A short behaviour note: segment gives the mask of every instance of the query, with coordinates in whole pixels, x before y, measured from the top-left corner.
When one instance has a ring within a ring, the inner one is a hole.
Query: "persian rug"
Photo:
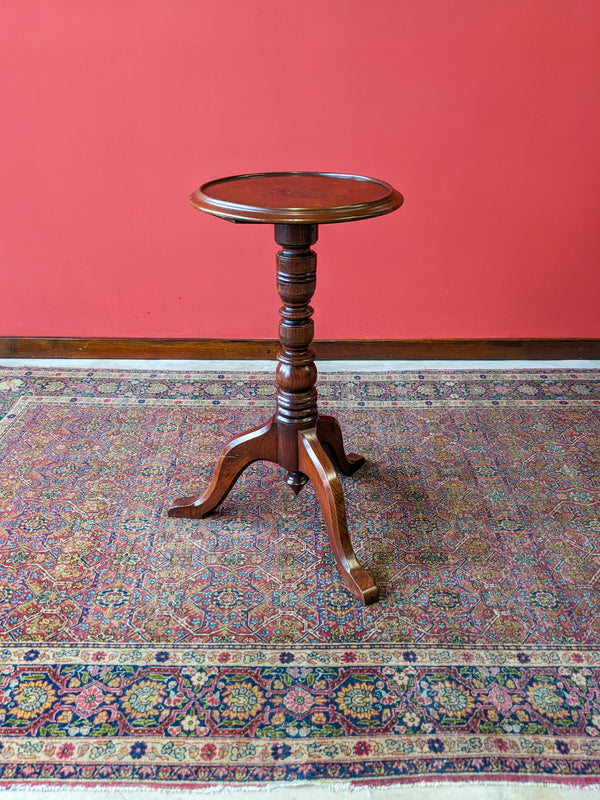
[[[295,499],[279,467],[259,462],[247,470],[215,515],[199,521],[168,519],[164,511],[172,499],[205,487],[222,442],[271,415],[274,403],[272,375],[2,367],[0,378],[0,786],[74,785],[194,787],[324,779],[369,784],[435,780],[512,780],[586,784],[600,782],[600,373],[552,371],[323,374],[318,381],[320,407],[341,419],[348,449],[364,454],[368,462],[354,477],[342,479],[354,548],[381,588],[382,602],[365,609],[345,589],[328,546],[321,513],[310,485]]]

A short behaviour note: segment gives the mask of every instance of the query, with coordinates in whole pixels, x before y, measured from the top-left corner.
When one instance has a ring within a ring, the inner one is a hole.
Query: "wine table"
[[[342,577],[351,592],[366,605],[379,600],[378,587],[356,558],[348,531],[343,493],[336,470],[349,476],[364,464],[364,457],[345,451],[340,427],[335,417],[319,414],[317,403],[315,354],[310,347],[314,332],[310,302],[316,286],[316,255],[310,247],[317,241],[319,224],[348,222],[388,214],[401,206],[403,195],[383,181],[356,175],[304,172],[281,172],[233,176],[207,183],[191,196],[192,204],[200,210],[233,222],[274,224],[276,241],[282,248],[277,254],[277,288],[283,304],[280,310],[279,336],[281,345],[277,358],[276,381],[276,408],[274,416],[263,425],[234,437],[224,448],[216,465],[212,479],[204,493],[176,500],[168,512],[169,517],[201,518],[213,511],[224,499],[247,466],[260,459],[274,462],[287,470],[287,483],[296,496],[309,479],[313,483],[323,514],[330,543]]]

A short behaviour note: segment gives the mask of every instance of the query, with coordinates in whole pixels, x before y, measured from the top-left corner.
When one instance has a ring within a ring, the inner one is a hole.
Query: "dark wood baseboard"
[[[425,360],[600,359],[600,339],[485,339],[343,340],[317,340],[312,344],[318,360]],[[68,358],[157,359],[233,359],[238,360],[275,359],[280,344],[275,340],[173,339],[110,338],[64,338],[0,337],[0,358]]]

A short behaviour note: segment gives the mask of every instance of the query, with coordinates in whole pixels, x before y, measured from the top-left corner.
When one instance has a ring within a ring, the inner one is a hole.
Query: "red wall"
[[[278,301],[274,286],[274,245],[271,226],[235,226],[192,210],[186,196],[204,180],[240,172],[287,169],[357,172],[389,180],[406,195],[405,206],[386,218],[320,228],[316,329],[318,338],[600,337],[600,2],[594,0],[90,0],[2,0],[0,7],[0,243],[2,303],[0,336],[275,337]]]

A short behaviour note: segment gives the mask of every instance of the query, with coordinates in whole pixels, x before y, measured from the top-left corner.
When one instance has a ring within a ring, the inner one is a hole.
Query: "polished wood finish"
[[[172,517],[202,517],[214,510],[227,495],[245,468],[258,459],[277,463],[287,471],[287,484],[296,496],[308,480],[312,481],[322,509],[328,535],[341,575],[349,589],[362,602],[369,605],[380,597],[375,583],[358,561],[349,536],[342,490],[334,466],[349,475],[365,463],[362,457],[345,453],[340,426],[335,418],[318,414],[316,384],[317,374],[313,351],[310,346],[313,338],[312,308],[309,304],[316,286],[316,253],[310,248],[317,241],[318,231],[316,224],[279,224],[275,224],[275,238],[281,249],[277,254],[277,288],[281,300],[279,333],[281,345],[277,358],[276,379],[277,383],[275,415],[265,425],[234,438],[226,445],[216,466],[211,483],[204,493],[177,500],[167,513]]]
[[[314,331],[310,302],[316,287],[316,254],[311,248],[318,239],[318,224],[348,221],[389,213],[400,206],[403,197],[387,183],[359,176],[312,173],[271,173],[267,174],[235,176],[206,184],[190,198],[198,209],[232,221],[274,223],[275,239],[281,248],[277,254],[277,288],[281,301],[279,331],[280,348],[277,354],[275,415],[265,425],[231,440],[223,450],[210,484],[204,493],[177,500],[167,513],[174,517],[198,517],[210,513],[226,496],[243,470],[254,461],[261,459],[275,462],[286,470],[288,486],[296,496],[308,481],[312,481],[321,506],[330,543],[342,577],[350,591],[364,604],[375,603],[379,597],[378,587],[356,558],[349,535],[342,489],[333,464],[348,475],[365,463],[360,456],[345,453],[340,426],[333,417],[319,416],[317,404],[315,353],[311,347]]]
[[[600,359],[600,339],[515,339],[421,339],[313,340],[312,347],[318,360],[461,360]],[[226,339],[111,338],[19,337],[0,337],[0,358],[63,358],[67,359],[86,358],[185,360],[199,359],[218,360],[275,360],[279,345],[277,339],[230,340]]]
[[[364,458],[354,453],[346,454],[344,447],[342,432],[337,419],[332,416],[323,415],[319,415],[317,422],[317,437],[329,454],[337,470],[346,476],[350,476],[356,472],[365,462]]]
[[[343,493],[341,485],[333,467],[318,438],[318,431],[313,428],[299,432],[299,468],[313,483],[325,520],[330,543],[341,574],[351,592],[367,606],[379,600],[379,590],[371,577],[358,561],[354,552],[348,531]]]
[[[272,420],[265,424],[233,438],[222,451],[216,466],[211,483],[203,494],[178,499],[168,511],[169,517],[201,518],[213,511],[226,497],[243,471],[251,464],[258,460],[265,460],[277,463],[278,459],[277,432],[276,426]]]
[[[294,224],[318,224],[343,222],[373,217],[389,213],[399,207],[403,201],[402,195],[387,183],[363,176],[328,173],[300,172],[278,172],[247,175],[239,175],[208,182],[190,196],[191,203],[198,209],[234,222],[252,222]]]

